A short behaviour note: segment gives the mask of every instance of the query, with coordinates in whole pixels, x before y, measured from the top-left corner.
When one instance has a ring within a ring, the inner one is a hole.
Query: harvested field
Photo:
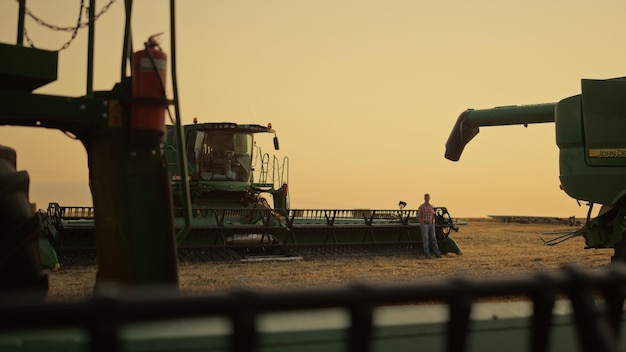
[[[179,280],[183,294],[199,294],[245,287],[261,290],[283,290],[293,288],[338,286],[359,282],[379,284],[417,283],[456,277],[497,277],[556,270],[569,262],[590,270],[600,269],[609,264],[613,249],[584,250],[584,238],[578,237],[553,247],[545,246],[539,237],[540,232],[573,231],[577,228],[563,225],[503,223],[490,219],[465,219],[469,224],[459,226],[459,231],[451,234],[462,250],[464,255],[449,254],[440,259],[425,259],[421,257],[382,257],[300,261],[275,261],[244,263],[206,263],[202,264],[180,263],[179,268]],[[68,268],[49,273],[50,287],[49,298],[54,301],[79,299],[91,296],[95,280],[96,266]]]

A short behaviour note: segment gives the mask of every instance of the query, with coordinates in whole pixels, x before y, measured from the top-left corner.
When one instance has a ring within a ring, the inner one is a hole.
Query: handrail
[[[184,130],[182,126],[180,110],[180,103],[178,93],[176,63],[176,43],[175,20],[175,0],[170,0],[170,28],[171,36],[170,40],[171,46],[171,70],[174,103],[175,127],[178,144],[178,152],[181,180],[184,225],[176,235],[177,242],[180,243],[187,237],[191,224],[191,199],[189,187],[189,175],[185,143],[185,137]]]
[[[120,82],[124,81],[127,76],[127,65],[130,60],[131,70],[133,66],[132,63],[133,58],[132,51],[131,28],[132,1],[128,0],[125,0],[124,6],[125,10],[125,16],[124,35],[122,53],[121,74],[120,78]]]
[[[19,2],[18,19],[17,42],[18,47],[19,46],[23,46],[24,36],[25,17],[26,13],[26,0],[18,0]]]
[[[87,79],[86,96],[93,97],[93,88],[94,66],[95,35],[95,0],[90,0],[88,12],[89,16],[88,31],[88,37],[87,60]]]

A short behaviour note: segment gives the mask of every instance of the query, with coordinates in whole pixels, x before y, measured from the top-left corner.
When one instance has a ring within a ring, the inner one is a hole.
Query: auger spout
[[[556,103],[539,104],[516,106],[507,106],[476,110],[469,109],[461,113],[447,141],[445,156],[448,160],[458,161],[465,147],[479,132],[479,126],[491,126],[542,123],[555,121],[555,111]]]

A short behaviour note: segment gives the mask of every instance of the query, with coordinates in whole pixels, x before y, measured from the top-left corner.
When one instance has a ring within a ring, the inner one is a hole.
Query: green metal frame
[[[98,273],[97,282],[112,281],[128,285],[159,284],[177,284],[178,278],[170,190],[167,170],[158,140],[145,144],[134,141],[128,127],[132,97],[130,93],[130,79],[122,71],[122,79],[111,91],[93,92],[94,17],[95,1],[91,0],[88,49],[87,95],[80,97],[74,97],[34,94],[31,90],[56,79],[57,53],[31,48],[24,48],[18,35],[18,45],[0,45],[0,67],[7,67],[6,71],[0,72],[0,81],[4,82],[0,96],[0,124],[52,128],[74,134],[85,146],[88,156],[89,180],[94,206],[97,210],[95,217],[95,234],[98,251]],[[123,56],[123,63],[129,58],[131,0],[126,0],[125,5],[127,15]],[[23,7],[26,3],[21,1],[18,34],[23,33]]]

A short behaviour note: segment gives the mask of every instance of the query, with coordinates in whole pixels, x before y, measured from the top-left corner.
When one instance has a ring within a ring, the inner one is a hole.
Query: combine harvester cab
[[[288,157],[279,162],[278,157],[262,153],[261,147],[256,144],[255,135],[265,133],[274,134],[273,140],[274,150],[280,149],[278,139],[270,124],[264,126],[253,124],[238,124],[226,122],[216,123],[198,123],[195,118],[193,124],[184,126],[185,135],[186,161],[179,160],[176,148],[177,143],[173,126],[168,126],[166,143],[164,147],[171,179],[171,185],[173,194],[177,228],[183,227],[181,219],[184,201],[183,195],[185,190],[179,170],[182,161],[188,171],[188,181],[192,213],[192,225],[186,237],[178,239],[179,247],[189,249],[236,245],[255,246],[277,244],[279,235],[287,230],[277,209],[289,209],[288,185]]]
[[[265,203],[260,197],[260,193],[265,192],[273,196],[274,208],[283,209],[288,208],[288,199],[285,191],[288,180],[288,159],[284,158],[280,166],[275,156],[270,164],[270,155],[261,153],[261,148],[256,145],[254,137],[258,133],[274,133],[274,149],[279,150],[278,139],[270,124],[266,126],[246,124],[225,123],[198,123],[194,118],[194,124],[184,126],[186,139],[187,158],[186,163],[188,172],[191,201],[195,208],[220,208],[255,207],[254,203]],[[165,153],[171,177],[174,196],[176,206],[182,206],[182,187],[178,154],[173,126],[168,126]],[[258,181],[254,181],[256,167],[260,167]]]
[[[553,103],[519,106],[507,106],[478,110],[468,109],[460,115],[447,142],[445,157],[453,161],[458,161],[467,143],[479,133],[479,127],[484,126],[510,125],[555,122],[556,142],[559,148],[559,163],[561,188],[572,198],[587,203],[589,207],[586,225],[577,230],[545,241],[546,245],[553,245],[573,237],[584,236],[587,248],[615,248],[613,260],[626,261],[626,241],[622,240],[626,225],[625,219],[626,211],[626,139],[623,134],[626,129],[626,104],[624,98],[626,91],[626,77],[605,80],[582,79],[582,93]],[[596,218],[590,218],[594,203],[602,206]]]

